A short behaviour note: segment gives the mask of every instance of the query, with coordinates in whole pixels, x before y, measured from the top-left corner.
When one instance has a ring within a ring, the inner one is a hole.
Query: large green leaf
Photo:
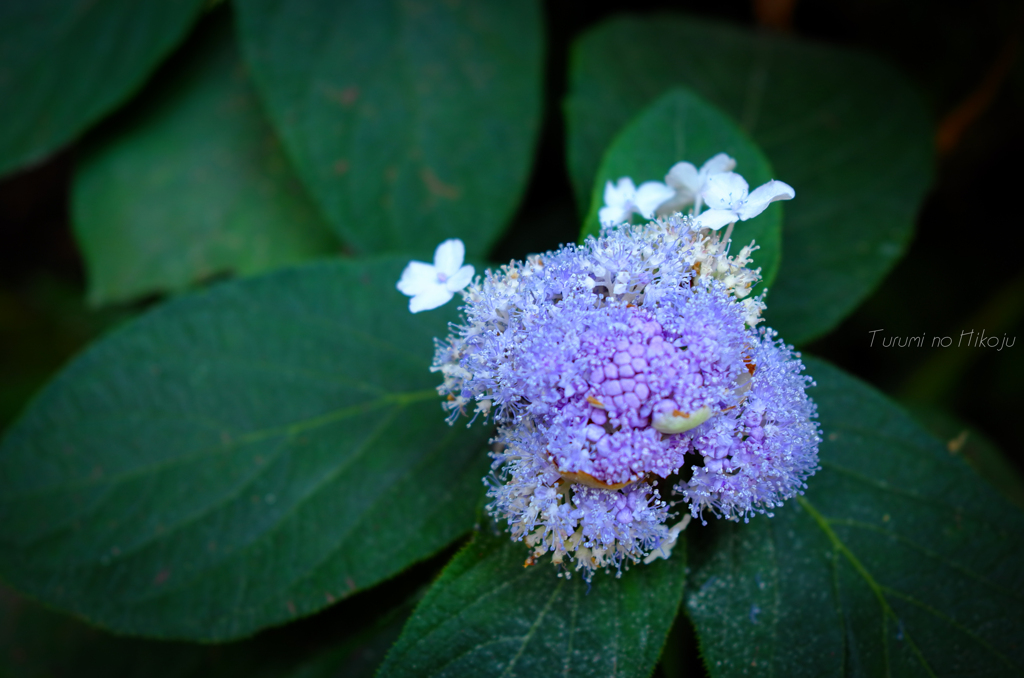
[[[176,0],[172,2],[139,2],[135,0],[6,0],[0,4],[0,104],[0,175],[38,161],[74,139],[79,133],[128,98],[142,84],[154,68],[186,34],[205,0]]]
[[[572,57],[571,90],[567,105],[569,167],[579,206],[588,204],[601,155],[619,129],[668,88],[684,84],[733,117],[769,157],[779,179],[794,186],[798,198],[787,204],[783,241],[784,261],[768,299],[767,319],[789,342],[804,342],[831,329],[869,293],[902,254],[911,236],[914,219],[927,187],[931,170],[931,127],[924,108],[908,83],[887,65],[867,55],[764,33],[756,33],[678,15],[618,18],[598,26],[576,42]]]
[[[704,657],[713,676],[946,675],[1003,676],[1024,672],[1024,515],[977,477],[958,455],[953,455],[884,397],[823,362],[807,361],[819,385],[810,391],[818,404],[825,441],[821,448],[821,470],[809,480],[808,493],[777,510],[774,518],[757,517],[747,525],[716,525],[704,535],[691,533],[691,555],[696,564],[686,606],[699,631]]]
[[[175,291],[220,273],[252,274],[340,249],[335,238],[293,175],[277,139],[264,119],[231,35],[230,19],[226,14],[213,18],[169,72],[165,72],[122,123],[94,143],[81,162],[75,178],[72,207],[76,232],[87,264],[91,303],[122,301],[153,293]]]
[[[406,310],[407,300],[393,289],[404,262],[388,259],[361,264],[334,262],[286,270],[260,278],[233,282],[166,304],[101,341],[77,359],[42,392],[0,445],[0,573],[14,586],[48,604],[73,612],[114,631],[163,637],[225,640],[304,615],[388,577],[445,545],[471,527],[487,466],[487,427],[446,426],[435,388],[437,377],[429,372],[434,336],[445,335],[455,307],[414,316]]]
[[[577,575],[570,579],[559,578],[547,558],[524,570],[523,564],[529,550],[520,542],[512,542],[505,533],[497,535],[483,531],[448,566],[420,604],[380,670],[380,678],[400,676],[504,676],[650,676],[682,597],[686,551],[676,548],[670,559],[633,567],[620,578],[597,572],[590,586]]]
[[[718,152],[726,152],[737,161],[737,170],[755,187],[771,179],[773,175],[770,164],[754,143],[726,115],[684,88],[673,88],[640,113],[618,134],[605,154],[593,184],[589,211],[584,223],[582,237],[599,233],[598,211],[604,204],[603,194],[606,181],[616,182],[622,176],[631,177],[637,186],[646,181],[662,181],[670,168],[678,161],[686,160],[698,167]],[[775,203],[757,218],[736,224],[732,240],[739,245],[733,251],[755,239],[760,248],[753,254],[754,266],[761,266],[764,284],[771,285],[779,265],[782,222],[782,205]]]
[[[238,5],[243,49],[273,120],[305,182],[343,239],[360,252],[403,250],[427,256],[446,236],[463,238],[470,256],[484,256],[516,208],[527,178],[540,116],[542,45],[539,1],[484,0],[465,3],[428,3],[397,0],[242,0]]]

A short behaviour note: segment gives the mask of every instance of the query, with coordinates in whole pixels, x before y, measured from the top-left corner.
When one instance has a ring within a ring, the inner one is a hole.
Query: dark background
[[[1024,260],[1013,245],[1024,220],[1019,214],[1020,157],[1024,157],[1024,60],[1020,46],[1024,23],[1024,3],[999,0],[971,3],[930,0],[840,2],[821,0],[733,0],[715,3],[595,0],[587,3],[549,2],[546,9],[548,37],[546,115],[530,187],[517,217],[491,258],[501,261],[576,240],[579,226],[565,164],[561,102],[566,92],[568,51],[575,36],[615,13],[675,9],[871,52],[886,58],[916,83],[936,122],[936,167],[934,183],[917,221],[916,237],[903,260],[853,315],[828,335],[803,348],[833,362],[905,404],[943,439],[952,440],[968,429],[967,445],[951,447],[968,455],[984,455],[992,475],[1006,475],[991,449],[997,447],[1018,471],[1024,471],[1024,447],[1018,443],[1016,408],[1024,404],[1019,392],[1024,374]],[[0,430],[6,427],[41,385],[90,340],[158,300],[120,308],[88,309],[84,302],[84,269],[69,228],[68,191],[77,153],[74,145],[42,165],[0,181]],[[312,624],[332,628],[350,625],[346,616],[363,605],[383,609],[390,605],[373,589],[292,628],[268,633],[310,641]],[[659,670],[670,676],[696,663],[686,620],[674,631]],[[972,330],[1016,340],[1014,347],[1000,351],[955,345],[962,332]],[[402,576],[404,595],[429,579],[451,553],[444,553]],[[882,348],[880,337],[923,335],[925,348]],[[929,348],[934,336],[952,336],[951,348]],[[883,329],[872,348],[869,330]]]

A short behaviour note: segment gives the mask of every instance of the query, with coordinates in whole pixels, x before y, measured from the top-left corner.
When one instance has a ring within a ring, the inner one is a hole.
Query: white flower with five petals
[[[414,313],[439,307],[451,300],[455,293],[468,285],[471,281],[475,271],[473,265],[463,265],[465,254],[464,243],[458,239],[447,239],[435,249],[433,265],[418,261],[410,261],[402,273],[396,287],[400,292],[410,297],[409,310]]]
[[[795,190],[783,181],[771,180],[749,193],[749,186],[742,176],[732,172],[726,172],[708,177],[706,187],[703,191],[703,197],[710,209],[695,218],[695,226],[716,230],[728,224],[748,220],[762,213],[770,203],[779,200],[788,200],[795,197]]]

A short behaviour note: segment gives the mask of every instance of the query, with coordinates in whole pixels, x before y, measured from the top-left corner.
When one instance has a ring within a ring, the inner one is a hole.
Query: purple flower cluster
[[[732,257],[717,235],[697,228],[690,217],[674,216],[640,227],[608,229],[582,246],[569,246],[488,272],[464,291],[463,322],[438,348],[433,369],[445,375],[441,391],[453,419],[462,414],[492,416],[498,425],[489,494],[491,514],[505,520],[514,539],[525,541],[532,550],[528,563],[550,551],[556,565],[570,557],[587,578],[595,571],[668,554],[680,528],[667,525],[683,501],[694,518],[709,512],[733,520],[768,511],[800,491],[817,466],[818,429],[813,404],[804,392],[810,383],[797,356],[768,329],[756,329],[764,299],[749,296],[760,272],[747,268],[751,246]]]

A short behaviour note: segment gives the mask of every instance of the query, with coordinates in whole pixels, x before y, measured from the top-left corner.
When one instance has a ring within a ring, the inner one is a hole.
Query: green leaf
[[[685,85],[733,117],[769,157],[779,179],[795,187],[797,198],[787,204],[783,240],[784,262],[769,295],[767,319],[790,342],[803,343],[830,330],[865,298],[902,254],[911,236],[915,216],[929,183],[932,153],[931,124],[920,100],[907,82],[887,65],[867,55],[766,33],[756,33],[680,15],[617,18],[588,32],[574,45],[567,113],[569,167],[579,205],[588,204],[600,158],[620,128],[670,87]],[[748,169],[741,163],[736,170],[743,175]]]
[[[1024,671],[1024,583],[1020,565],[1024,560],[1024,515],[1001,498],[966,465],[880,394],[821,361],[806,361],[819,386],[810,391],[818,404],[824,439],[821,449],[821,470],[808,481],[807,494],[776,510],[775,518],[757,517],[747,525],[719,524],[702,534],[690,532],[694,571],[686,607],[700,634],[703,655],[712,676],[765,675],[796,676],[859,675],[1014,675]]]
[[[754,143],[727,116],[686,89],[677,87],[670,90],[641,112],[617,135],[605,154],[593,183],[589,212],[585,220],[582,236],[597,235],[599,230],[598,212],[604,203],[603,192],[607,181],[615,182],[622,176],[631,177],[638,186],[645,181],[663,181],[668,170],[677,162],[686,160],[698,167],[718,152],[726,152],[735,159],[752,188],[770,180],[774,176],[770,164]],[[779,265],[782,222],[782,206],[776,202],[754,220],[736,223],[733,240],[740,247],[755,239],[760,248],[753,254],[754,266],[761,266],[764,284],[771,284]]]
[[[387,259],[362,264],[327,262],[227,284],[161,306],[94,345],[59,375],[38,397],[0,445],[0,573],[10,584],[47,604],[69,611],[114,631],[149,636],[211,640],[233,638],[310,613],[392,575],[450,543],[472,525],[488,462],[483,452],[489,429],[446,425],[430,369],[434,337],[445,335],[455,307],[413,316],[394,286],[405,260]]]
[[[72,202],[74,225],[88,268],[90,302],[97,304],[130,300],[148,294],[177,291],[223,272],[249,275],[338,250],[337,241],[293,175],[279,143],[263,116],[234,44],[229,17],[224,13],[208,22],[169,72],[165,72],[118,126],[93,143],[76,172]]]
[[[71,141],[85,129],[129,98],[143,83],[159,62],[183,39],[203,5],[205,0],[184,0],[146,3],[133,0],[8,0],[0,4],[0,124],[0,175],[39,161]]]
[[[539,2],[532,0],[511,3],[493,0],[464,3],[414,3],[397,0],[361,0],[339,3],[328,0],[243,0],[238,3],[240,32],[245,54],[272,119],[305,182],[340,236],[359,252],[410,251],[427,257],[444,237],[463,238],[470,256],[485,256],[514,212],[528,175],[541,112],[542,41]]]
[[[482,532],[451,562],[417,608],[379,672],[380,678],[403,676],[582,676],[650,676],[683,595],[685,552],[677,547],[670,559],[633,567],[620,578],[597,572],[590,586],[577,575],[567,581],[545,558],[524,570],[528,549],[520,542],[512,542],[507,535]]]

